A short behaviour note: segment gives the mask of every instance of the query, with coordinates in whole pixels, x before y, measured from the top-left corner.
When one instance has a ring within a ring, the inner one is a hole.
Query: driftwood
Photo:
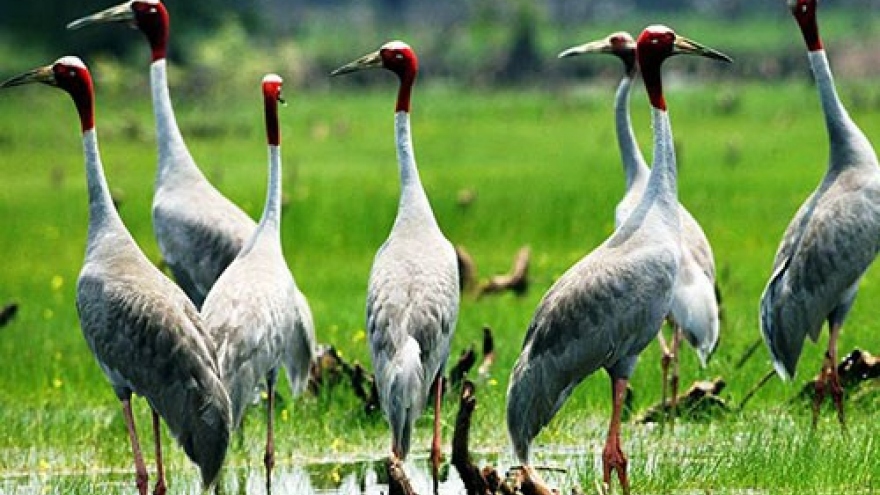
[[[452,390],[458,390],[467,374],[473,367],[476,362],[476,354],[473,346],[470,346],[467,350],[463,351],[455,365],[450,369],[448,382],[449,386]]]
[[[470,292],[475,289],[477,282],[477,269],[473,258],[463,246],[457,245],[455,248],[458,263],[459,279],[459,287],[462,292]]]
[[[719,395],[726,385],[725,381],[720,377],[710,381],[697,381],[688,389],[678,396],[675,413],[676,417],[686,417],[693,420],[705,419],[723,413],[729,412],[730,408]],[[671,407],[672,402],[670,397],[665,403],[658,403],[647,409],[637,422],[646,423],[661,422],[672,414]]]
[[[487,326],[483,326],[483,359],[478,369],[478,375],[482,378],[488,376],[488,375],[495,360],[495,350],[494,339],[491,328]]]
[[[386,469],[388,477],[389,495],[417,495],[405,473],[403,468],[403,464],[396,457],[392,456],[387,459],[386,464]]]
[[[525,294],[529,286],[528,271],[530,260],[530,250],[529,246],[522,246],[515,256],[512,268],[510,272],[506,274],[493,276],[478,289],[478,296],[498,293],[509,290],[520,296]]]
[[[372,375],[359,363],[351,364],[341,357],[333,345],[321,347],[317,356],[310,369],[309,390],[316,394],[321,387],[327,387],[336,385],[342,382],[342,376],[347,377],[356,396],[361,399],[364,404],[364,409],[367,413],[371,413],[379,409],[378,392]]]
[[[466,380],[462,385],[459,407],[455,425],[452,447],[452,455],[451,462],[458,472],[468,495],[550,495],[555,493],[549,489],[532,468],[517,467],[509,475],[502,477],[494,467],[488,465],[481,468],[474,463],[469,451],[469,432],[471,424],[471,417],[476,406],[475,387],[474,383]]]
[[[837,371],[840,378],[841,385],[845,391],[851,391],[858,387],[861,383],[868,380],[880,378],[880,358],[873,356],[869,352],[858,349],[854,349],[845,357],[840,362],[837,366]],[[804,385],[797,397],[799,398],[813,400],[815,393],[816,383],[818,376]]]
[[[0,328],[7,325],[13,320],[16,315],[18,311],[19,307],[18,303],[14,302],[10,302],[5,305],[0,311]]]

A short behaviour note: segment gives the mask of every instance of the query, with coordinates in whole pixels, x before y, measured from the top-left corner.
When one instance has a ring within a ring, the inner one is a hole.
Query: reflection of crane
[[[826,390],[831,393],[840,421],[844,426],[843,393],[837,371],[837,341],[844,321],[854,301],[860,279],[880,251],[880,171],[876,155],[870,142],[850,118],[837,95],[827,57],[819,36],[816,16],[817,0],[790,0],[789,4],[807,45],[809,62],[816,82],[829,136],[829,155],[828,170],[817,188],[799,209],[785,231],[774,261],[772,274],[761,298],[760,313],[762,332],[777,372],[784,378],[793,377],[806,335],[816,341],[825,319],[829,326],[829,342],[821,373],[816,385],[813,418],[815,425]]]
[[[439,419],[443,374],[459,309],[459,283],[456,253],[451,243],[445,238],[436,221],[418,175],[410,132],[410,106],[411,92],[418,68],[417,56],[408,45],[399,41],[392,41],[373,52],[334,71],[334,75],[370,68],[385,68],[395,73],[400,79],[396,108],[396,138],[401,187],[397,216],[388,238],[377,253],[371,270],[367,299],[367,323],[372,361],[381,404],[392,429],[392,453],[402,460],[408,454],[413,423],[424,409],[433,382],[437,381],[434,409],[434,432],[431,452],[434,488],[437,493],[440,456],[440,428]]]
[[[275,385],[279,366],[284,365],[294,395],[301,392],[307,381],[309,366],[315,353],[314,325],[309,305],[297,286],[285,260],[281,243],[281,165],[278,111],[282,81],[278,75],[267,75],[262,82],[269,154],[269,177],[266,204],[257,228],[238,256],[221,275],[206,297],[202,312],[206,326],[218,348],[218,357],[224,382],[229,393],[232,406],[233,426],[239,427],[246,408],[253,397],[254,389],[265,380],[268,395],[267,410],[267,437],[265,458],[267,492],[271,492],[271,472],[274,465],[274,445],[273,424]]]
[[[205,488],[216,480],[226,452],[231,424],[229,398],[220,380],[213,347],[203,329],[197,310],[178,287],[149,262],[123,224],[112,202],[100,159],[94,119],[94,95],[90,73],[77,57],[63,57],[51,65],[33,70],[4,82],[1,87],[40,82],[61,88],[71,95],[79,113],[84,148],[89,205],[89,224],[85,259],[77,284],[77,308],[84,337],[121,402],[134,455],[138,489],[141,495],[147,494],[148,476],[139,445],[130,402],[132,393],[145,397],[151,406],[156,449],[157,475],[156,493],[166,492],[160,442],[160,415],[189,457],[199,466]]]
[[[671,407],[674,419],[678,385],[678,346],[682,334],[695,349],[703,367],[717,345],[719,330],[719,314],[715,278],[715,266],[711,246],[700,225],[685,207],[679,203],[682,246],[680,270],[673,296],[673,302],[670,317],[674,330],[671,349],[666,343],[662,333],[658,333],[658,339],[663,350],[663,397],[662,404],[666,404],[668,371],[671,362],[673,370],[672,374]],[[616,32],[600,40],[594,41],[565,50],[558,56],[563,57],[593,53],[607,53],[617,56],[623,62],[625,71],[615,97],[615,121],[617,138],[626,177],[626,192],[615,211],[615,223],[619,227],[637,206],[644,193],[650,172],[636,141],[629,114],[629,97],[636,70],[636,44],[630,33]]]
[[[580,382],[599,368],[605,368],[612,381],[613,411],[603,454],[603,479],[609,484],[611,472],[616,470],[624,492],[628,492],[627,460],[621,449],[619,434],[623,401],[628,380],[640,353],[655,337],[671,307],[674,287],[679,268],[680,244],[675,155],[670,125],[662,90],[660,69],[662,61],[678,52],[728,60],[724,55],[677,35],[666,27],[654,26],[646,29],[638,39],[638,57],[651,104],[654,135],[654,165],[644,193],[637,207],[606,241],[563,274],[543,297],[528,328],[522,351],[512,371],[508,393],[507,416],[508,429],[519,461],[528,467],[531,441],[552,418]]]
[[[158,0],[132,0],[70,23],[67,28],[74,29],[95,23],[116,22],[132,22],[145,34],[151,46],[150,82],[157,131],[158,167],[153,204],[153,221],[156,238],[163,257],[178,283],[197,306],[201,307],[207,293],[221,273],[236,256],[255,228],[255,222],[209,183],[194,161],[184,142],[176,121],[169,94],[167,80],[166,54],[169,31],[169,17],[165,6]]]

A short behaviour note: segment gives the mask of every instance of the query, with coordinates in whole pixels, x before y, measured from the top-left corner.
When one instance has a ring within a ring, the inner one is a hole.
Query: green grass
[[[423,181],[447,236],[473,254],[482,277],[507,270],[515,252],[524,243],[532,246],[531,289],[525,297],[464,298],[452,355],[479,341],[483,324],[495,329],[499,356],[490,379],[479,383],[471,446],[491,458],[509,459],[503,419],[507,377],[535,305],[554,279],[611,233],[613,208],[624,187],[611,121],[612,81],[592,86],[501,92],[418,86],[414,102],[414,139]],[[74,307],[74,288],[84,249],[86,206],[81,150],[73,108],[66,96],[49,88],[21,88],[0,94],[0,204],[1,302],[20,301],[20,314],[0,335],[0,492],[30,486],[47,493],[91,493],[130,487],[130,454],[118,403],[82,340]],[[735,404],[770,367],[763,347],[741,371],[732,368],[744,349],[758,337],[757,306],[782,229],[823,173],[828,146],[814,89],[806,83],[668,87],[672,124],[680,150],[680,198],[701,222],[714,246],[725,310],[721,346],[706,370],[699,370],[693,351],[682,352],[682,382],[722,375],[729,384],[723,395]],[[282,112],[286,193],[291,201],[284,218],[284,245],[292,270],[311,303],[320,342],[335,344],[347,358],[369,363],[364,333],[364,291],[373,254],[389,230],[397,203],[398,184],[393,144],[391,75],[386,88],[365,91],[334,80],[327,91],[286,90],[289,104]],[[814,434],[810,432],[808,406],[788,401],[818,369],[826,338],[807,344],[794,385],[772,380],[745,409],[707,423],[680,422],[674,434],[661,435],[656,428],[628,424],[623,431],[637,493],[810,493],[867,492],[880,486],[880,449],[876,443],[877,386],[848,407],[850,434],[843,438],[829,409]],[[341,460],[377,459],[387,451],[388,429],[380,416],[367,416],[346,386],[294,401],[285,403],[277,425],[281,467],[320,464],[313,475],[330,486],[352,469]],[[256,218],[263,203],[266,157],[257,84],[251,94],[237,94],[221,103],[199,100],[178,102],[179,118],[193,155],[219,188]],[[156,158],[147,92],[104,95],[98,85],[98,131],[109,183],[124,200],[120,213],[149,257],[159,259],[148,216]],[[575,467],[567,481],[593,487],[610,407],[608,379],[601,372],[587,379],[537,440],[540,458]],[[875,266],[867,275],[840,342],[842,353],[857,347],[877,351],[876,322],[880,316],[880,277]],[[848,81],[840,88],[854,118],[871,138],[880,135],[875,85]],[[659,349],[651,344],[632,378],[637,412],[660,398]],[[252,412],[243,445],[231,449],[229,469],[260,469],[264,424],[262,411]],[[194,487],[195,472],[177,447],[166,448],[173,484]],[[642,91],[633,97],[634,123],[649,156],[649,115]],[[149,463],[152,459],[147,407],[138,401],[138,421]],[[422,456],[429,443],[428,416],[420,422],[413,445]],[[477,200],[466,209],[455,203],[459,190],[474,189]],[[446,439],[453,428],[456,400],[449,399],[444,414]],[[578,453],[572,460],[559,459],[558,451]]]

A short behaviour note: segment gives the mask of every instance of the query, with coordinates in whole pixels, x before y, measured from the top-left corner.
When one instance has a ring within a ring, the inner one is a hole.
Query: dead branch
[[[731,409],[719,395],[726,385],[725,381],[720,377],[710,381],[698,381],[677,397],[676,417],[687,417],[691,419],[701,419],[727,412]],[[671,398],[664,403],[659,403],[649,408],[637,421],[641,423],[661,422],[672,413],[671,408]]]
[[[412,486],[404,471],[402,462],[393,456],[388,458],[386,464],[386,468],[388,476],[389,491],[389,495],[417,495]]]
[[[868,351],[864,351],[856,348],[843,358],[837,366],[837,371],[840,378],[840,382],[845,391],[851,391],[858,387],[861,383],[873,379],[880,378],[880,358],[871,355]],[[802,398],[806,398],[812,400],[814,396],[817,377],[804,385],[797,397]]]
[[[483,359],[478,369],[478,374],[480,377],[484,377],[488,376],[491,367],[494,363],[495,357],[494,340],[491,328],[488,326],[483,326]]]
[[[457,257],[459,274],[459,284],[461,292],[470,292],[475,289],[477,282],[477,270],[475,262],[472,257],[462,245],[456,245],[455,249]]]
[[[525,294],[529,286],[528,271],[530,260],[530,246],[522,246],[515,256],[512,268],[510,272],[506,274],[493,276],[478,289],[478,296],[497,293],[509,290],[520,296]]]
[[[462,389],[458,413],[456,420],[452,445],[452,455],[451,462],[458,472],[464,484],[468,495],[492,495],[494,491],[488,481],[483,470],[479,469],[472,461],[468,448],[471,417],[476,405],[474,394],[475,388],[473,382],[465,381],[462,385]],[[489,474],[495,471],[490,469]]]
[[[476,361],[476,354],[473,346],[471,346],[466,350],[462,351],[461,355],[455,365],[449,370],[449,385],[452,390],[458,390],[467,374],[473,367]]]
[[[17,302],[10,302],[5,305],[0,312],[0,328],[4,327],[13,320],[17,313],[19,306]]]

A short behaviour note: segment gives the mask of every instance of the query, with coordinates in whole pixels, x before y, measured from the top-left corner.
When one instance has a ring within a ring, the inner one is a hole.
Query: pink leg
[[[264,459],[264,464],[266,471],[266,490],[267,494],[271,494],[271,482],[272,470],[275,465],[274,424],[274,406],[275,402],[274,389],[274,378],[267,380],[267,392],[268,396],[267,407],[267,436]]]
[[[676,325],[674,329],[671,354],[672,374],[670,379],[671,387],[671,393],[670,416],[671,414],[670,427],[674,432],[675,420],[678,413],[677,408],[677,402],[679,390],[679,361],[678,357],[682,333],[681,329]]]
[[[837,324],[832,326],[830,330],[829,342],[826,357],[830,362],[830,372],[828,376],[828,388],[836,408],[839,422],[843,431],[846,432],[846,423],[844,410],[843,397],[844,393],[838,372],[837,365],[838,354],[837,343],[841,328],[841,325]]]
[[[603,463],[603,480],[606,486],[610,488],[610,477],[612,471],[617,471],[619,481],[624,495],[629,495],[629,486],[627,474],[627,459],[620,446],[620,430],[622,409],[627,387],[627,378],[612,379],[613,409],[607,438],[602,457]]]
[[[165,495],[166,491],[166,485],[161,444],[161,424],[159,414],[154,410],[152,410],[152,421],[154,434],[155,450],[157,469],[157,480],[154,489],[154,495]]]
[[[443,381],[443,377],[439,376],[436,381],[434,412],[434,429],[431,450],[432,472],[433,489],[435,495],[439,493],[439,468],[441,460],[441,440],[440,417],[440,412],[442,399]]]
[[[670,408],[667,407],[669,376],[669,369],[672,359],[672,352],[666,342],[661,329],[661,330],[658,334],[658,342],[660,346],[662,354],[661,360],[662,378],[662,385],[661,408],[663,412],[663,421],[661,427],[665,427],[666,421],[670,413]]]
[[[132,448],[134,458],[136,475],[136,484],[140,495],[147,495],[148,476],[138,439],[131,407],[130,396],[122,399],[123,413],[129,435],[130,441]]]

